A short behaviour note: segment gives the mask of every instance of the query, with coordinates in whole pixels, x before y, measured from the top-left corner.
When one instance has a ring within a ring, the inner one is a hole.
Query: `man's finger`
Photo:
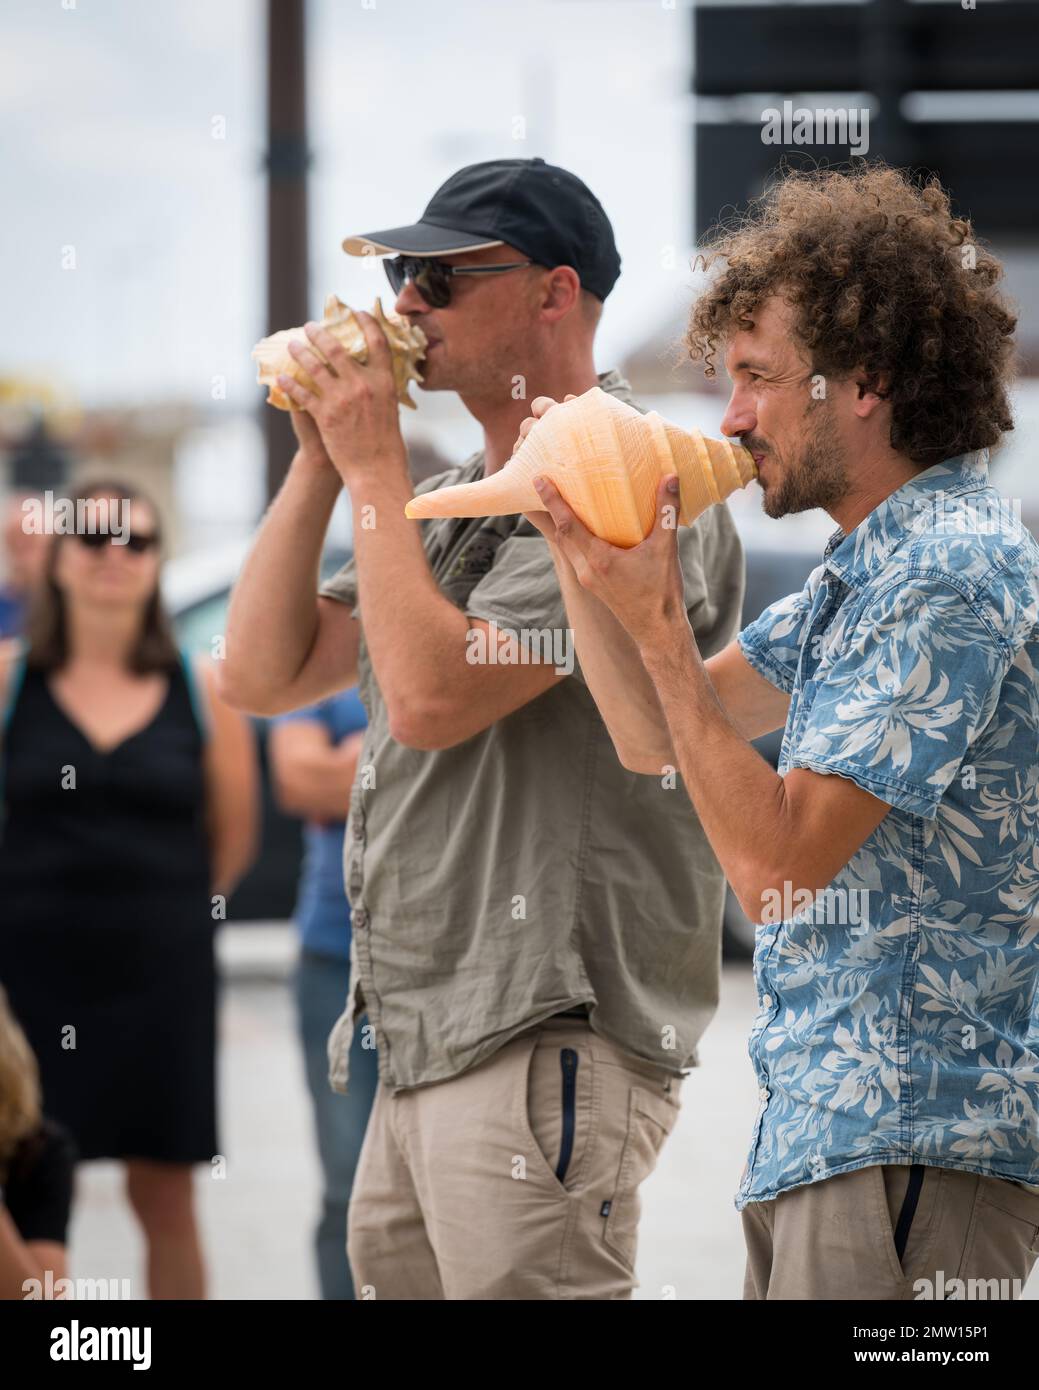
[[[284,374],[278,374],[277,383],[282,392],[302,409],[307,409],[312,405],[317,404],[319,397],[305,388],[293,378]]]
[[[367,311],[357,311],[356,317],[364,334],[368,349],[366,365],[378,369],[391,369],[391,353],[385,334],[375,318]]]
[[[533,417],[527,417],[521,423],[519,427],[519,436],[513,448],[513,453],[518,449],[538,421]]]
[[[661,479],[657,488],[653,529],[645,541],[660,545],[667,545],[674,542],[678,527],[678,520],[681,503],[679,488],[679,480],[677,474],[668,474]]]
[[[540,418],[550,409],[558,404],[555,399],[547,396],[540,396],[533,399],[531,403],[531,412],[535,419]]]
[[[602,544],[584,525],[564,500],[549,478],[541,476],[534,479],[534,485],[554,523],[557,537],[564,546],[570,544],[583,556],[587,557],[591,550]]]
[[[293,340],[288,343],[288,350],[290,354],[316,383],[321,372],[326,372],[330,370],[327,363],[305,342]]]
[[[358,369],[359,365],[351,356],[332,332],[317,322],[308,322],[303,328],[311,342],[328,364],[328,370],[334,375],[345,378],[353,371]]]
[[[316,423],[310,414],[306,410],[296,409],[289,412],[291,424],[297,440],[301,445],[312,447],[319,444],[323,447],[319,430]]]
[[[546,511],[526,511],[523,514],[526,520],[550,540],[555,540],[555,525],[550,514]]]

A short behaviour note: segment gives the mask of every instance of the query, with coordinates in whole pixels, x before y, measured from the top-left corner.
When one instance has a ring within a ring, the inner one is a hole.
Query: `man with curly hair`
[[[590,536],[546,480],[536,521],[550,542],[588,681],[625,767],[653,776],[675,764],[738,899],[759,926],[754,963],[760,1003],[749,1044],[761,1100],[737,1201],[748,1249],[745,1297],[877,1299],[1016,1297],[1039,1254],[1039,1012],[1039,547],[988,479],[988,451],[1012,425],[1007,393],[1015,318],[995,288],[1002,268],[951,212],[943,189],[878,165],[786,176],[770,189],[742,225],[718,234],[706,262],[718,271],[692,311],[689,350],[712,374],[718,350],[734,387],[721,429],[753,452],[769,517],[823,507],[839,526],[802,591],[774,604],[721,652],[703,661],[686,618],[673,522],[677,478],[662,481],[656,527],[643,544],[625,552]],[[780,727],[786,734],[777,774],[749,740]]]

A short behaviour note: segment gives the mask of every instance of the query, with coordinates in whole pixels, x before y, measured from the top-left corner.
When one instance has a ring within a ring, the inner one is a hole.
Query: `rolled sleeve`
[[[465,605],[467,615],[513,628],[567,628],[568,620],[551,553],[545,539],[531,527],[531,535],[517,534],[504,541],[497,551],[491,568],[472,589]]]
[[[357,587],[356,560],[352,555],[333,576],[319,585],[318,591],[320,595],[348,605],[352,609],[352,617],[359,618]],[[423,480],[415,486],[414,493],[417,496],[436,489],[457,479],[461,470],[456,468],[440,472]]]
[[[331,578],[320,585],[318,590],[319,594],[350,606],[356,617],[357,599],[357,581],[355,560],[352,556]]]
[[[933,577],[911,578],[868,604],[838,659],[813,684],[814,696],[787,755],[787,765],[843,775],[893,806],[932,819],[940,801],[966,759],[975,736],[991,719],[1012,655],[979,611],[955,590]]]

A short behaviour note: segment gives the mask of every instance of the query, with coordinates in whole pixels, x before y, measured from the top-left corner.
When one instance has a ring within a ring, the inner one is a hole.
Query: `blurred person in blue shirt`
[[[0,642],[20,636],[26,623],[32,594],[43,581],[52,538],[48,533],[27,529],[25,502],[31,499],[39,499],[39,494],[24,490],[13,494],[5,501],[1,527],[4,577],[0,585]]]
[[[351,1300],[355,1295],[345,1247],[348,1207],[358,1160],[377,1086],[377,1057],[373,1031],[364,1025],[355,1032],[350,1061],[351,1086],[348,1096],[331,1091],[328,1083],[327,1038],[344,1005],[349,980],[350,912],[343,879],[343,844],[347,811],[367,718],[355,688],[273,720],[269,743],[272,780],[281,808],[305,819],[305,854],[295,914],[302,944],[296,982],[298,1011],[308,1084],[313,1099],[318,1145],[324,1184],[322,1211],[314,1237],[323,1299]]]

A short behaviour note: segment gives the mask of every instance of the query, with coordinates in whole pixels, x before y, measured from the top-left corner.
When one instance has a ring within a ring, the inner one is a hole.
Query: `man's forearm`
[[[557,546],[549,542],[574,639],[576,653],[583,675],[623,764],[633,770],[659,774],[663,766],[673,762],[670,732],[653,683],[646,671],[637,645],[607,607],[579,583],[574,570]]]
[[[783,780],[735,727],[719,700],[697,648],[688,622],[665,639],[642,646],[641,654],[667,720],[678,768],[692,803],[723,870],[748,915],[757,920],[764,886],[772,875],[771,864],[791,858],[792,831]]]
[[[330,468],[307,465],[297,453],[282,486],[268,510],[233,591],[227,619],[226,656],[222,672],[222,689],[239,705],[258,707],[267,693],[286,688],[298,674],[313,644],[317,621],[316,597],[322,549],[329,521],[341,488],[341,480]]]
[[[311,820],[343,821],[346,817],[364,735],[358,733],[343,740],[340,744],[323,748],[312,753],[296,754],[278,780],[281,805],[291,813]]]
[[[468,622],[465,615],[442,593],[433,575],[423,548],[419,524],[404,517],[404,506],[414,493],[404,461],[388,458],[382,467],[350,483],[354,520],[354,542],[358,582],[358,596],[368,654],[392,719],[407,708],[428,707],[460,698],[459,683],[471,669],[465,661]]]

